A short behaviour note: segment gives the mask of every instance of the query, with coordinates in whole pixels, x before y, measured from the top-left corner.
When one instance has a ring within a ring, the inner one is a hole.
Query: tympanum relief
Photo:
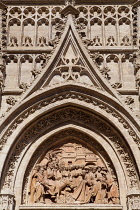
[[[80,144],[74,143],[66,143],[46,153],[44,158],[37,164],[35,166],[32,172],[29,186],[28,199],[29,204],[39,203],[50,204],[65,204],[63,203],[72,204],[85,204],[89,203],[100,204],[119,204],[119,194],[118,185],[115,179],[100,157],[92,151],[86,148]]]

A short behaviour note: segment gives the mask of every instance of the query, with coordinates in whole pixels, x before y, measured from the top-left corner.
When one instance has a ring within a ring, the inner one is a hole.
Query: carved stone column
[[[137,25],[138,37],[138,41],[140,41],[140,2],[138,3],[137,12]],[[140,43],[138,43],[138,45],[139,47]]]
[[[6,5],[4,5],[0,0],[0,51],[3,51],[6,47],[7,43],[6,30],[6,7],[7,9]]]
[[[1,95],[2,92],[4,87],[4,83],[6,75],[5,68],[5,62],[3,58],[3,54],[5,50],[6,42],[6,16],[5,12],[6,6],[2,3],[0,1],[0,95]],[[1,100],[1,96],[0,96],[0,100]]]
[[[5,66],[4,60],[3,59],[1,54],[0,57],[0,96],[2,92],[4,87],[5,77],[6,77]]]
[[[14,194],[9,190],[5,190],[1,192],[0,197],[0,210],[13,210],[14,208]]]
[[[140,210],[140,191],[137,190],[137,191],[129,193],[127,196],[127,198],[128,210]]]

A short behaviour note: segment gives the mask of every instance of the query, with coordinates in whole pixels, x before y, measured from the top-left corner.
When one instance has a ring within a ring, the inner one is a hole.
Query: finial
[[[65,0],[65,4],[66,6],[70,5],[75,6],[75,0]]]
[[[65,0],[65,4],[66,6],[65,7],[61,12],[62,15],[67,16],[69,14],[75,15],[79,15],[79,11],[74,7],[75,5],[75,0]]]

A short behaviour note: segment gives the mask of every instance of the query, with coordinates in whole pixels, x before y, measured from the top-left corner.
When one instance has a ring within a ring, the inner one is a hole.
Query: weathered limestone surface
[[[34,0],[30,1],[22,0],[3,0],[0,4],[0,124],[0,210],[65,209],[70,210],[76,209],[115,210],[140,210],[140,90],[140,1],[130,0],[99,0],[75,0],[57,0]]]

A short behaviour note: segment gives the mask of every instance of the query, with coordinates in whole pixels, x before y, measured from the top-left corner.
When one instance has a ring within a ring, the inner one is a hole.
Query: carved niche
[[[47,204],[86,204],[90,203],[99,204],[119,204],[119,193],[117,181],[111,173],[109,169],[98,154],[85,147],[79,143],[73,141],[69,142],[66,142],[51,150],[47,152],[41,160],[36,164],[31,173],[28,190],[28,204],[42,203]]]

